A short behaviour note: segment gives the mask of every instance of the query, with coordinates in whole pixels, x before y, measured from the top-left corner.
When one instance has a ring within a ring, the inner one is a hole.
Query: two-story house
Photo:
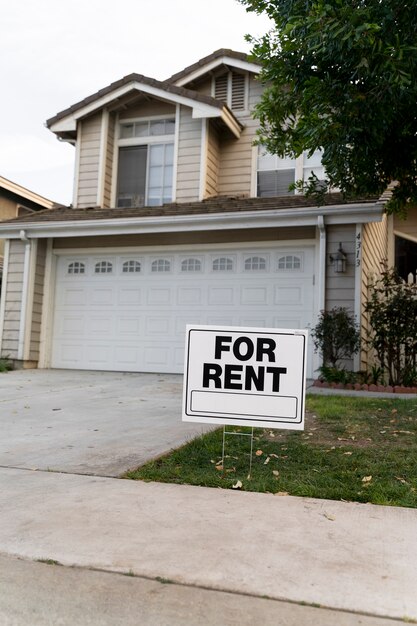
[[[312,327],[321,309],[348,306],[359,321],[369,273],[378,270],[380,260],[387,256],[389,220],[384,216],[383,199],[346,201],[338,194],[329,195],[325,206],[317,207],[314,201],[288,191],[289,183],[315,172],[321,176],[320,154],[294,160],[268,155],[254,144],[258,123],[251,114],[262,93],[262,85],[257,79],[260,67],[242,53],[221,49],[162,82],[137,74],[129,75],[52,117],[46,124],[58,138],[75,145],[75,179],[73,207],[41,212],[1,225],[0,234],[8,239],[6,255],[9,270],[5,275],[0,313],[1,354],[27,366],[149,372],[182,372],[185,323],[288,328]],[[318,357],[309,351],[308,376],[319,364]]]

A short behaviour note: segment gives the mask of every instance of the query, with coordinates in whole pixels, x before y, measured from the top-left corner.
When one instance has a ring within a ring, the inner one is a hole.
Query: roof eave
[[[238,59],[225,55],[225,56],[216,59],[202,66],[177,80],[172,83],[178,86],[184,86],[206,74],[214,70],[221,65],[226,65],[255,74],[259,74],[261,70],[261,66],[251,62]]]
[[[211,230],[225,230],[236,229],[311,226],[317,225],[319,216],[323,217],[325,225],[350,224],[357,224],[382,221],[384,210],[384,203],[371,203],[346,204],[330,206],[248,211],[185,215],[175,215],[140,218],[122,218],[100,219],[38,223],[23,222],[19,224],[0,224],[0,235],[7,239],[18,239],[25,237],[36,239],[41,238],[55,238],[89,236],[120,235],[136,233],[154,233]]]
[[[241,126],[231,112],[224,106],[220,103],[217,105],[199,101],[185,96],[173,93],[160,87],[145,84],[138,81],[132,81],[70,113],[54,122],[49,121],[48,127],[51,131],[60,136],[66,133],[74,133],[77,128],[77,124],[78,120],[104,108],[119,98],[134,90],[142,92],[157,98],[177,104],[186,106],[192,109],[192,115],[194,119],[216,117],[221,117],[232,132],[236,135],[238,127],[241,131]]]

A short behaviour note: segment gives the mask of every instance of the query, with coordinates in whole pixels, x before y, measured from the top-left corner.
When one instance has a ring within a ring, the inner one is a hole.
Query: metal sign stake
[[[249,472],[247,478],[250,479],[252,470],[253,449],[253,445],[254,437],[253,438],[254,431],[254,427],[251,427],[251,433],[246,433],[226,430],[226,425],[224,425],[223,428],[222,456],[222,462],[223,476],[225,472],[225,445],[226,435],[250,437],[250,451],[249,468]]]

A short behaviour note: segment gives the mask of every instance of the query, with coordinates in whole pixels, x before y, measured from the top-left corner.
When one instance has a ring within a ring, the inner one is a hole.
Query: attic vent
[[[214,97],[228,105],[233,111],[244,111],[246,108],[246,75],[231,71],[216,77],[215,76],[213,91]]]
[[[227,103],[228,97],[228,74],[224,74],[215,78],[215,98],[224,102]]]
[[[231,108],[233,110],[245,110],[245,76],[241,74],[233,73],[232,76],[232,85]]]

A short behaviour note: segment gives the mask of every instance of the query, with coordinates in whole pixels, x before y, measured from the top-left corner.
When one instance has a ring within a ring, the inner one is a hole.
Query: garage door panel
[[[118,291],[118,296],[117,300],[119,305],[124,306],[136,306],[142,303],[142,294],[140,288],[134,288],[120,287]]]
[[[90,291],[89,296],[89,304],[94,306],[106,306],[104,307],[114,306],[115,294],[114,289],[110,288],[95,288]]]
[[[269,291],[268,287],[241,287],[240,296],[240,305],[253,305],[257,306],[262,305],[268,305],[269,301]]]
[[[65,298],[63,303],[67,308],[72,306],[77,307],[82,306],[86,306],[88,299],[88,294],[86,289],[67,288],[65,291]]]
[[[59,258],[57,270],[51,364],[55,367],[129,371],[183,372],[185,324],[199,324],[264,327],[303,328],[312,323],[314,306],[313,279],[314,247],[296,248],[271,246],[244,246],[233,250],[208,248],[197,253],[180,250],[157,254],[141,250],[140,254],[110,253],[98,257],[84,253]],[[95,274],[97,262],[111,264],[112,272]],[[71,263],[84,263],[84,273],[70,274]],[[134,269],[140,261],[140,271],[123,271],[126,260]],[[170,261],[169,271],[164,271],[163,259]],[[158,261],[157,272],[153,267],[154,261]],[[227,259],[232,261],[232,270]]]

